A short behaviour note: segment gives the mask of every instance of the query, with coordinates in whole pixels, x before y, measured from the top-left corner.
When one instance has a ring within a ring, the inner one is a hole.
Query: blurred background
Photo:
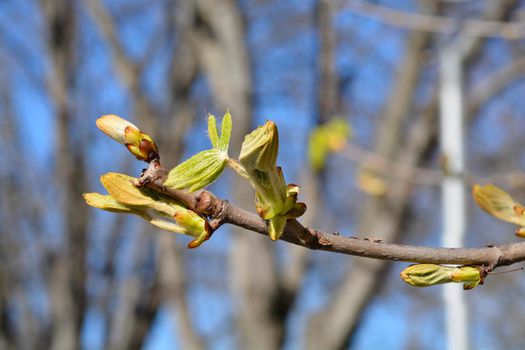
[[[308,226],[345,235],[375,237],[391,242],[440,246],[442,229],[441,184],[448,166],[439,146],[440,58],[443,50],[452,47],[463,70],[466,173],[464,185],[467,194],[473,182],[493,182],[524,201],[525,129],[525,27],[500,24],[525,22],[525,1],[416,0],[412,1],[140,0],[6,0],[0,1],[0,283],[0,349],[441,349],[446,346],[445,315],[440,286],[418,290],[405,284],[397,277],[407,263],[391,263],[303,249],[250,232],[222,226],[200,249],[186,250],[189,238],[158,230],[137,218],[97,211],[84,204],[82,192],[104,192],[98,177],[109,170],[138,176],[144,165],[95,128],[95,119],[110,112],[131,120],[155,138],[167,169],[209,145],[206,135],[206,113],[222,116],[227,108],[232,113],[234,133],[229,155],[237,157],[243,136],[269,118],[277,123],[280,134],[280,161],[287,181],[302,185],[300,199],[308,204],[308,212],[299,220]],[[485,285],[464,293],[468,310],[468,340],[474,349],[524,349],[525,278],[522,271],[488,278]],[[498,222],[479,210],[467,196],[468,220],[464,245],[471,247],[517,242],[512,225]],[[349,123],[352,135],[345,147],[314,169],[308,160],[308,134],[337,117]],[[253,210],[253,191],[229,170],[209,189],[239,206]]]

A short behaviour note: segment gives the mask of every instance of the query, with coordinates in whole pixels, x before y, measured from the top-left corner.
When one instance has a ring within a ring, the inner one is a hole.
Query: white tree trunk
[[[453,43],[443,48],[440,59],[441,86],[440,103],[440,138],[446,175],[442,185],[442,207],[443,223],[442,244],[446,247],[461,247],[466,225],[465,186],[464,181],[461,175],[464,171],[464,122],[462,80],[462,58],[460,38]],[[466,350],[468,346],[467,311],[461,284],[444,284],[443,289],[443,295],[445,306],[445,316],[447,336],[447,350]]]

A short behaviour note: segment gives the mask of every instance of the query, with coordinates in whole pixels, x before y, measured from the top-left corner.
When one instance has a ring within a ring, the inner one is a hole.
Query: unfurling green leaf
[[[525,237],[525,207],[513,199],[508,193],[493,185],[489,184],[482,186],[475,184],[472,191],[475,202],[476,202],[479,207],[489,214],[501,220],[509,222],[521,226],[516,231],[516,236]]]
[[[269,221],[269,235],[272,240],[277,240],[282,234],[287,220],[302,215],[307,207],[302,203],[297,203],[297,195],[299,191],[299,187],[295,185],[286,185],[281,169],[276,164],[279,144],[277,126],[269,120],[265,125],[261,126],[245,137],[241,150],[239,161],[249,178],[250,183],[256,192],[256,209],[260,217]]]
[[[347,121],[342,118],[335,118],[325,124],[317,127],[310,133],[308,144],[309,153],[308,154],[311,166],[314,170],[319,171],[324,168],[328,154],[341,151],[345,146],[351,130]]]
[[[224,116],[222,121],[221,128],[221,135],[218,143],[218,147],[217,148],[225,152],[229,151],[228,150],[232,129],[232,120],[231,116],[229,112],[227,112]]]
[[[110,194],[104,195],[96,193],[83,194],[87,204],[94,207],[113,212],[134,214],[140,216],[153,225],[163,229],[178,233],[189,235],[196,238],[189,243],[188,247],[193,248],[197,247],[210,237],[210,229],[205,219],[200,216],[196,213],[188,209],[173,199],[162,195],[152,190],[137,188],[134,184],[136,179],[123,174],[113,173],[107,173],[101,177],[101,182]]]
[[[83,195],[85,200],[88,205],[101,209],[112,212],[119,213],[125,213],[138,214],[138,211],[131,208],[120,203],[113,198],[109,195],[104,195],[97,193],[85,193]]]
[[[105,115],[97,119],[96,124],[99,129],[116,141],[126,146],[131,153],[139,160],[143,160],[148,162],[159,158],[158,150],[152,138],[147,134],[139,130],[138,127],[126,120],[116,115]]]
[[[242,165],[251,179],[251,183],[257,193],[259,206],[264,211],[259,213],[265,220],[275,215],[282,210],[286,197],[285,186],[284,179],[280,176],[276,164],[279,144],[277,127],[272,121],[268,121],[265,125],[259,127],[246,136],[242,145],[239,160]]]
[[[464,283],[463,289],[471,289],[482,283],[483,279],[480,267],[470,266],[452,267],[433,264],[414,264],[409,266],[400,273],[401,278],[407,283],[413,286],[420,287],[426,287],[439,284],[450,283]]]
[[[218,135],[216,119],[212,114],[208,115],[208,133],[213,149],[203,151],[191,157],[171,170],[164,184],[167,188],[184,189],[194,192],[207,186],[217,179],[224,169],[229,160],[227,152],[231,133],[232,124],[231,115],[227,112],[223,118],[221,136]]]
[[[100,180],[102,184],[106,189],[110,195],[112,197],[119,202],[126,205],[147,207],[155,205],[156,199],[152,198],[154,192],[147,189],[138,188],[134,184],[135,178],[124,174],[110,172],[101,176]]]
[[[200,152],[174,168],[170,171],[164,185],[169,188],[186,189],[192,192],[203,188],[215,181],[225,168],[227,161],[227,155],[223,152],[217,149],[213,149]]]
[[[215,116],[210,114],[208,116],[208,135],[210,139],[213,148],[227,153],[228,150],[232,127],[232,121],[230,113],[226,111],[226,113],[223,117],[220,137],[218,134],[217,124]]]
[[[208,116],[208,136],[212,145],[213,148],[219,148],[219,137],[217,129],[216,117],[214,115],[210,114]]]

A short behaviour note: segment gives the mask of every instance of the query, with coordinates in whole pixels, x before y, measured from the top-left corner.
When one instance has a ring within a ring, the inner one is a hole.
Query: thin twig
[[[339,234],[327,233],[305,227],[296,220],[289,220],[281,240],[311,249],[316,249],[345,254],[384,260],[442,264],[475,265],[486,266],[492,269],[501,266],[509,265],[525,260],[525,242],[479,248],[437,248],[418,246],[385,243],[378,240],[344,236]],[[156,169],[150,172],[146,171],[141,178],[146,186],[180,201],[187,203],[192,210],[209,218],[215,222],[214,229],[225,223],[238,226],[265,235],[269,234],[267,222],[255,214],[235,206],[228,202],[217,197],[208,191],[190,193],[183,191],[169,189],[162,185],[162,180],[155,178],[150,181],[144,178],[144,174],[166,171],[161,167],[152,166]]]
[[[355,144],[350,143],[341,154],[346,160],[359,163],[364,168],[372,171],[378,175],[389,179],[407,182],[425,186],[440,186],[445,176],[444,169],[432,168],[426,168],[408,164],[404,164],[390,159],[373,152],[360,147]],[[452,175],[464,178],[466,184],[470,186],[481,183],[497,183],[506,184],[513,187],[525,187],[525,173],[517,170],[513,170],[503,173],[499,173],[488,176],[480,176],[468,173],[456,174]]]
[[[418,13],[413,13],[401,11],[396,9],[362,0],[352,0],[345,2],[330,0],[324,0],[333,5],[350,11],[355,14],[366,18],[373,19],[385,24],[399,28],[418,31],[430,32],[439,34],[452,35],[460,31],[466,35],[474,37],[497,38],[503,38],[507,40],[516,40],[525,38],[525,22],[507,22],[473,19],[459,20],[449,17],[438,16]]]

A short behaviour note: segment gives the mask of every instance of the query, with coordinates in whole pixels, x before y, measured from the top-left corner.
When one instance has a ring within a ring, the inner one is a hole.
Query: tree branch
[[[373,151],[367,150],[353,143],[349,143],[341,155],[346,159],[352,162],[358,163],[361,168],[370,169],[379,176],[388,180],[402,181],[418,185],[427,186],[439,186],[445,176],[445,169],[434,168],[430,167],[423,167],[402,163],[381,155]],[[512,170],[510,171],[492,174],[488,176],[481,176],[466,172],[452,174],[455,176],[462,177],[468,185],[473,185],[477,183],[503,183],[513,187],[525,187],[525,173],[518,170]]]
[[[525,242],[496,246],[489,246],[482,248],[437,248],[386,243],[376,239],[351,237],[343,236],[338,233],[327,233],[305,227],[296,220],[289,220],[281,240],[308,248],[384,260],[423,263],[470,265],[479,265],[486,266],[491,269],[501,266],[509,265],[525,260]],[[223,224],[232,224],[267,236],[268,230],[267,222],[255,214],[233,205],[226,200],[220,199],[207,190],[191,194],[178,190],[167,189],[163,184],[162,176],[154,176],[156,172],[166,172],[163,168],[152,162],[149,168],[139,180],[140,184],[178,200],[190,204],[190,209],[209,218],[213,231]]]
[[[496,38],[503,38],[507,40],[517,40],[522,39],[525,35],[525,24],[522,22],[504,22],[500,21],[475,19],[459,20],[450,17],[438,16],[426,14],[405,12],[396,9],[362,0],[352,0],[347,3],[339,3],[335,0],[324,0],[333,5],[346,9],[359,16],[376,20],[381,23],[400,28],[411,30],[435,33],[448,35],[452,35],[460,31],[467,36],[473,37]]]

